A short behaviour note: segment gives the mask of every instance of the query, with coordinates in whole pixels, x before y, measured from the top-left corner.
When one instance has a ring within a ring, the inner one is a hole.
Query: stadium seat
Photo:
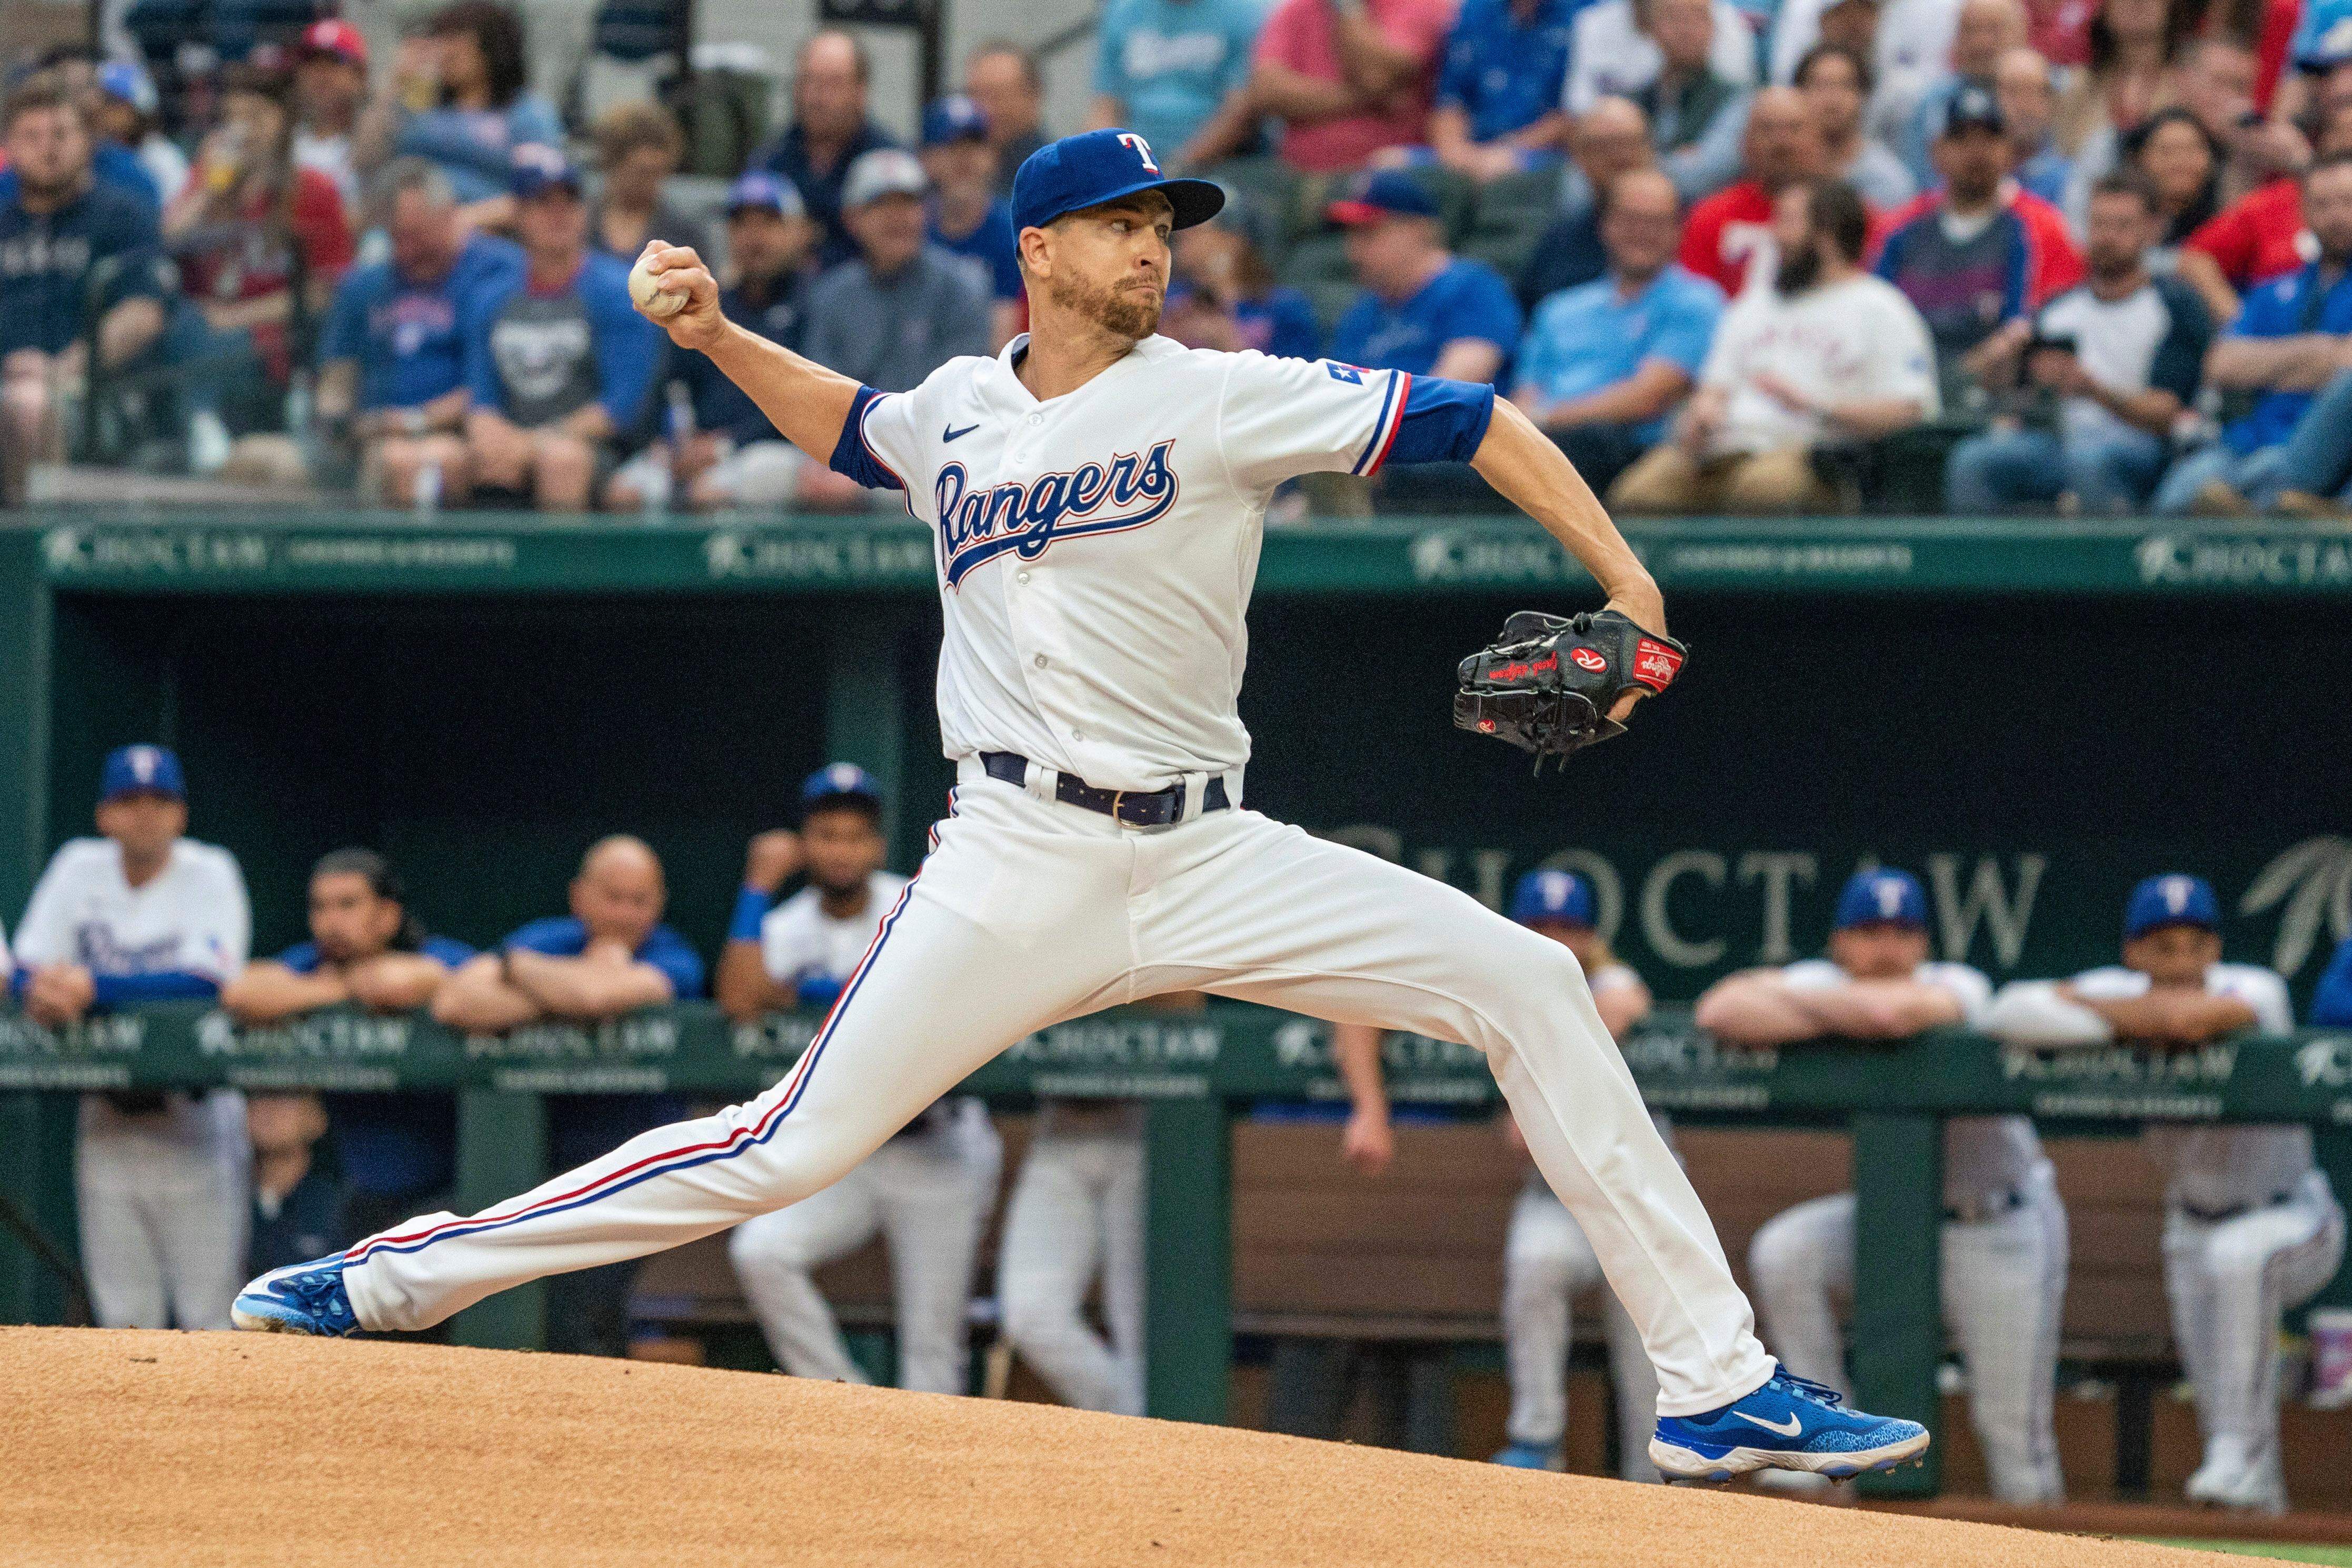
[[[1476,191],[1468,230],[1457,246],[1461,253],[1487,263],[1508,277],[1517,277],[1534,246],[1558,211],[1560,177],[1556,168],[1519,172],[1491,182]]]

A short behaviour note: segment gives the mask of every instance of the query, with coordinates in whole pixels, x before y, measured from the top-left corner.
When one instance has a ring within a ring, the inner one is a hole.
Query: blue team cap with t
[[[558,147],[539,143],[525,143],[515,146],[511,156],[510,192],[519,200],[530,200],[551,189],[562,187],[576,194],[583,188],[581,172]]]
[[[1884,867],[1856,873],[1846,883],[1840,895],[1834,919],[1834,929],[1842,930],[1859,925],[1884,924],[1925,929],[1927,923],[1926,895],[1918,880],[1906,872]]]
[[[154,115],[158,107],[158,93],[147,72],[135,63],[113,59],[100,66],[96,74],[96,84],[102,92],[128,105],[142,115]]]
[[[986,140],[991,126],[985,112],[970,96],[959,94],[934,100],[924,111],[921,133],[921,146],[930,148],[971,140]]]
[[[877,781],[864,768],[849,762],[834,762],[810,775],[803,784],[801,794],[804,810],[841,798],[852,798],[879,804],[883,792]]]
[[[2220,921],[2218,900],[2210,884],[2202,878],[2176,873],[2149,877],[2137,885],[2128,898],[2125,920],[2125,938],[2132,940],[2166,925],[2183,925],[2218,931]]]
[[[1348,227],[1377,223],[1392,216],[1436,217],[1440,209],[1434,196],[1421,182],[1402,171],[1382,171],[1360,176],[1349,186],[1347,195],[1329,204],[1325,212],[1332,221]]]
[[[804,215],[804,203],[796,186],[788,179],[765,171],[755,170],[740,175],[730,188],[726,211],[730,216],[740,212],[755,209],[770,212],[789,219]]]
[[[108,754],[102,765],[100,795],[101,803],[135,793],[150,792],[184,800],[184,781],[180,759],[168,748],[143,744],[122,747]]]
[[[1591,927],[1596,923],[1594,895],[1590,881],[1580,875],[1554,868],[1528,873],[1516,884],[1509,908],[1509,917],[1519,924],[1555,923]]]
[[[1223,188],[1209,181],[1165,176],[1148,141],[1133,131],[1113,129],[1087,132],[1051,141],[1026,158],[1017,172],[1012,196],[1015,231],[1045,226],[1065,214],[1150,191],[1160,191],[1171,203],[1174,228],[1187,228],[1213,218],[1225,202]]]

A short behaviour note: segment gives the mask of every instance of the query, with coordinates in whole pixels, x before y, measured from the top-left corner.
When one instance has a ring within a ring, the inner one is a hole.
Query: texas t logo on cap
[[[1120,131],[1118,135],[1118,141],[1136,152],[1144,169],[1155,174],[1161,172],[1146,139],[1139,134],[1129,131]]]

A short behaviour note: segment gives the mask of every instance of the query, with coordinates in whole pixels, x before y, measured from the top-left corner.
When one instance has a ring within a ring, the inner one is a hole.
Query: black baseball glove
[[[1546,758],[1564,759],[1580,748],[1622,733],[1624,727],[1607,716],[1626,692],[1660,693],[1676,677],[1686,657],[1685,646],[1671,638],[1644,631],[1620,612],[1605,610],[1565,619],[1530,611],[1511,614],[1496,643],[1462,661],[1454,712],[1457,727],[1505,740],[1534,754],[1538,774]]]

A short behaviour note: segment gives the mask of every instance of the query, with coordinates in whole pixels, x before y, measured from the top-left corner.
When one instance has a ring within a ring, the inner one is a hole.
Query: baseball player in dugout
[[[2176,1345],[2194,1390],[2205,1456],[2184,1487],[2191,1502],[2271,1513],[2284,1512],[2287,1501],[2279,1446],[2279,1333],[2284,1312],[2313,1297],[2333,1278],[2343,1254],[2346,1218],[2325,1173],[2315,1168],[2308,1126],[2153,1125],[2144,1134],[2149,1151],[2168,1171],[2162,1249]],[[2064,982],[2013,982],[1994,999],[1982,1020],[1984,1030],[2015,1045],[2071,1048],[2123,1040],[2187,1050],[2247,1029],[2282,1035],[2294,1028],[2286,984],[2272,968],[2221,961],[2219,903],[2209,883],[2188,874],[2151,876],[2133,890],[2126,907],[2121,966],[2095,968]]]
[[[798,1203],[753,1218],[732,1232],[729,1253],[773,1354],[793,1375],[862,1383],[868,1379],[848,1354],[833,1313],[810,1275],[813,1270],[851,1254],[880,1234],[887,1241],[894,1284],[899,1387],[959,1394],[968,1390],[965,1341],[972,1275],[982,1229],[995,1197],[1003,1151],[981,1102],[959,1096],[932,1103],[834,1185]],[[880,788],[863,768],[835,762],[805,780],[799,835],[772,831],[754,839],[719,977],[719,1002],[730,1015],[746,1020],[774,1010],[825,1011],[833,1007],[908,880],[884,871]],[[808,885],[772,909],[766,905],[796,867],[806,872]]]
[[[1970,1394],[1971,1422],[1984,1451],[1994,1495],[2005,1502],[2044,1505],[2063,1500],[2053,1428],[2055,1372],[2068,1253],[2066,1221],[2052,1168],[2026,1116],[1951,1117],[1945,1136],[1941,1281],[1944,1316],[1960,1348]],[[1917,879],[1900,870],[1860,871],[1841,892],[1826,957],[1726,977],[1698,999],[1696,1021],[1727,1042],[1760,1046],[1827,1036],[1857,1040],[1899,1040],[1936,1027],[1976,1024],[1991,992],[1988,979],[1970,966],[1930,961],[1926,895]],[[1854,1276],[1856,1199],[1849,1191],[1803,1202],[1769,1220],[1751,1242],[1750,1267],[1769,1342],[1793,1371],[1843,1390],[1845,1348],[1832,1302],[1851,1296]]]
[[[871,488],[896,490],[933,535],[944,626],[937,694],[943,744],[959,778],[919,876],[901,891],[822,1029],[783,1081],[742,1105],[650,1134],[476,1216],[421,1215],[336,1255],[252,1281],[235,1309],[243,1326],[313,1333],[425,1326],[523,1281],[645,1255],[805,1199],[836,1181],[982,1064],[1041,1026],[1171,990],[1194,989],[1327,1019],[1461,1040],[1484,1052],[1548,1183],[1578,1220],[1648,1349],[1660,1385],[1651,1457],[1666,1474],[1718,1479],[1769,1467],[1843,1475],[1908,1462],[1928,1441],[1918,1424],[1864,1414],[1773,1363],[1702,1204],[1655,1130],[1570,951],[1444,883],[1244,809],[1249,738],[1235,711],[1246,655],[1245,615],[1267,500],[1282,481],[1309,472],[1370,473],[1389,462],[1465,462],[1575,555],[1608,599],[1579,629],[1513,618],[1549,651],[1508,667],[1518,686],[1591,674],[1574,697],[1579,736],[1605,738],[1680,667],[1657,587],[1564,455],[1492,387],[1318,361],[1188,349],[1158,335],[1173,230],[1206,220],[1224,201],[1215,184],[1165,176],[1143,137],[1110,129],[1047,143],[1020,167],[1013,200],[1032,326],[995,357],[952,359],[909,392],[880,394],[727,322],[711,274],[691,249],[649,244],[647,312],[740,384],[802,451]],[[1514,691],[1462,692],[1486,730],[1549,747],[1566,699],[1556,689],[1535,734]],[[1489,684],[1507,679],[1492,650],[1471,660]]]

